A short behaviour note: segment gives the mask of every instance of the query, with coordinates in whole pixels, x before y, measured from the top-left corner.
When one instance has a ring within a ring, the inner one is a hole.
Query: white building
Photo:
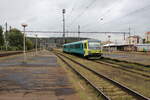
[[[126,44],[139,44],[140,43],[141,45],[142,41],[141,37],[134,35],[136,36],[133,36],[127,37],[126,42]]]
[[[145,35],[145,42],[150,42],[150,32],[146,32]]]

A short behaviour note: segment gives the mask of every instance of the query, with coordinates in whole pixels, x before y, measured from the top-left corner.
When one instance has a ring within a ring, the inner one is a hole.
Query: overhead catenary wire
[[[116,7],[116,3],[121,0],[117,0],[114,4],[113,2],[113,5],[101,15],[94,21],[98,21],[98,22],[103,20],[105,17],[106,16],[110,13],[108,12],[111,12],[114,7]],[[83,24],[82,28],[86,27],[92,24],[93,23],[88,23],[84,25]]]
[[[119,17],[120,18],[116,18],[106,23],[103,24],[105,24],[115,21],[119,19],[123,19],[122,18],[130,16],[136,13],[138,13],[144,10],[147,10],[150,6],[150,5],[143,7],[135,10],[124,15]]]
[[[69,17],[72,17],[72,15],[76,7],[76,5],[77,1],[76,0],[73,4],[72,8],[71,6],[71,11],[69,13]],[[67,15],[67,17],[68,17],[68,16]]]
[[[150,5],[147,6],[143,7],[135,10],[126,14],[112,20],[111,20],[108,22],[103,23],[103,25],[106,24],[116,21],[120,21],[118,20],[132,15],[136,13],[138,13],[144,10],[147,10],[150,6]],[[91,27],[89,28],[94,28],[98,26],[93,26],[95,27]]]
[[[69,25],[69,26],[73,25],[75,21],[77,21],[80,17],[81,19],[81,16],[85,14],[85,12],[98,0],[93,0],[91,3],[86,6],[84,10],[77,15],[71,22]]]

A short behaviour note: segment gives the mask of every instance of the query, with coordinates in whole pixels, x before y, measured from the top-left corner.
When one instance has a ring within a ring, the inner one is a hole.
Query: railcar
[[[84,40],[82,41],[75,42],[71,43],[68,43],[63,45],[63,52],[74,54],[80,55],[88,58],[95,57],[101,57],[102,55],[102,46],[100,41],[98,40]]]

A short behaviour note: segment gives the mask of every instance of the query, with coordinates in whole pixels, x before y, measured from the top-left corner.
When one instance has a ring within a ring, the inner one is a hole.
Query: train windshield
[[[101,47],[100,42],[89,42],[89,49],[101,49]]]

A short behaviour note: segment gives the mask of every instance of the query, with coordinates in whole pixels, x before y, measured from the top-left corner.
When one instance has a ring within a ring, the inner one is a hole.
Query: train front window
[[[98,42],[89,42],[89,49],[100,49],[101,47],[100,43]]]
[[[84,49],[87,49],[87,45],[88,44],[84,43]]]

